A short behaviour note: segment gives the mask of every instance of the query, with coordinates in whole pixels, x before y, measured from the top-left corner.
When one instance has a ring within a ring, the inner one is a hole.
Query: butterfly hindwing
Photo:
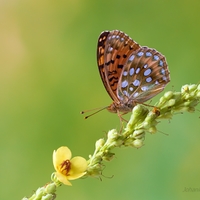
[[[166,84],[170,81],[169,72],[167,68],[167,64],[164,56],[160,53],[154,49],[151,49],[147,47],[141,47],[141,48],[132,53],[127,60],[124,66],[124,69],[118,85],[118,94],[119,98],[123,101],[127,101],[127,98],[139,103],[145,102],[163,90]]]

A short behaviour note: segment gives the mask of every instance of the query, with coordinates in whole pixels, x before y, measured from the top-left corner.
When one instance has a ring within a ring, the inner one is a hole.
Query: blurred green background
[[[197,83],[200,79],[199,57],[200,53],[200,1],[179,0],[175,1],[169,0],[161,1],[157,0],[147,1],[137,0],[110,1],[106,0],[100,1],[66,0],[67,1],[37,0],[0,0],[0,130],[1,166],[0,175],[1,179],[0,199],[20,199],[24,196],[30,196],[34,190],[50,181],[50,175],[54,171],[52,163],[52,151],[65,144],[71,149],[74,156],[79,155],[87,159],[89,154],[93,153],[95,141],[104,136],[106,131],[120,127],[118,116],[104,111],[85,121],[79,111],[109,105],[111,101],[100,79],[96,61],[96,50],[98,35],[104,30],[120,29],[126,33],[141,45],[155,48],[166,56],[171,74],[171,81],[164,91],[173,90],[180,91],[182,84]],[[200,118],[200,111],[175,115],[173,119],[162,121],[157,128],[170,136],[158,132],[154,135],[147,134],[144,147],[140,149],[128,148],[115,149],[116,157],[112,162],[106,164],[102,181],[93,178],[81,179],[72,182],[73,187],[61,186],[57,192],[57,199],[99,200],[120,199],[130,200],[135,199],[164,199],[200,199],[200,164],[199,160],[200,150]],[[185,188],[198,188],[198,192],[184,192]],[[153,103],[161,96],[161,94],[154,98]]]

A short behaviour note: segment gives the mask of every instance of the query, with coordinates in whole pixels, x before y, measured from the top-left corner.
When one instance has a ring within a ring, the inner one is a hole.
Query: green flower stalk
[[[114,157],[115,154],[111,151],[116,147],[130,147],[141,148],[144,144],[145,136],[146,132],[155,133],[157,131],[156,127],[158,123],[161,119],[172,119],[174,114],[184,112],[184,111],[193,112],[195,111],[195,106],[199,103],[200,99],[200,85],[193,84],[191,85],[185,85],[181,87],[181,92],[176,92],[170,91],[166,92],[154,106],[146,106],[139,104],[133,108],[132,113],[130,119],[122,131],[118,131],[115,129],[110,130],[107,134],[107,138],[102,138],[95,142],[95,149],[93,155],[90,155],[88,161],[81,157],[75,157],[71,159],[71,151],[66,147],[61,147],[53,153],[53,162],[56,172],[52,174],[52,182],[40,188],[29,198],[23,198],[23,200],[44,200],[42,199],[54,200],[56,197],[56,188],[63,184],[68,185],[72,185],[68,180],[73,180],[82,177],[87,177],[89,176],[94,177],[101,178],[102,172],[104,168],[103,161],[111,161]]]
[[[165,93],[155,105],[155,106],[150,109],[141,104],[139,104],[133,108],[131,117],[129,121],[123,131],[119,132],[115,129],[110,130],[107,135],[107,140],[101,139],[96,142],[96,148],[93,154],[88,161],[87,176],[100,177],[104,168],[103,161],[110,161],[114,157],[114,153],[112,153],[112,149],[116,147],[127,146],[138,148],[143,147],[146,132],[155,133],[157,132],[156,125],[158,124],[158,120],[163,119],[171,119],[175,113],[185,112],[183,111],[194,112],[195,110],[195,106],[199,103],[200,99],[200,85],[193,84],[191,85],[185,85],[181,87],[181,92],[175,92],[169,91]]]
[[[56,193],[55,195],[56,189],[59,185],[59,183],[58,185],[56,179],[55,182],[53,182],[49,183],[42,187],[38,188],[36,192],[30,197],[29,198],[25,197],[21,200],[54,200],[56,197]]]

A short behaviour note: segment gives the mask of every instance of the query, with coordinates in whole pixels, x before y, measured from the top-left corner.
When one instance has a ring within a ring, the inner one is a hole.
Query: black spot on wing
[[[123,68],[123,65],[118,65],[117,67],[121,69]]]
[[[119,58],[122,56],[118,55],[116,57],[117,59],[121,59]]]
[[[128,56],[125,54],[124,53],[123,58],[126,58]]]

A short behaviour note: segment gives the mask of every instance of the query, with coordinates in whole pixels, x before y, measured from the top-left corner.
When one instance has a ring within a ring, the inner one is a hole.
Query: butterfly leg
[[[128,123],[128,121],[121,116],[127,114],[125,113],[121,113],[118,111],[117,110],[117,114],[120,120],[120,133],[121,133],[124,127],[123,121],[124,122]]]

